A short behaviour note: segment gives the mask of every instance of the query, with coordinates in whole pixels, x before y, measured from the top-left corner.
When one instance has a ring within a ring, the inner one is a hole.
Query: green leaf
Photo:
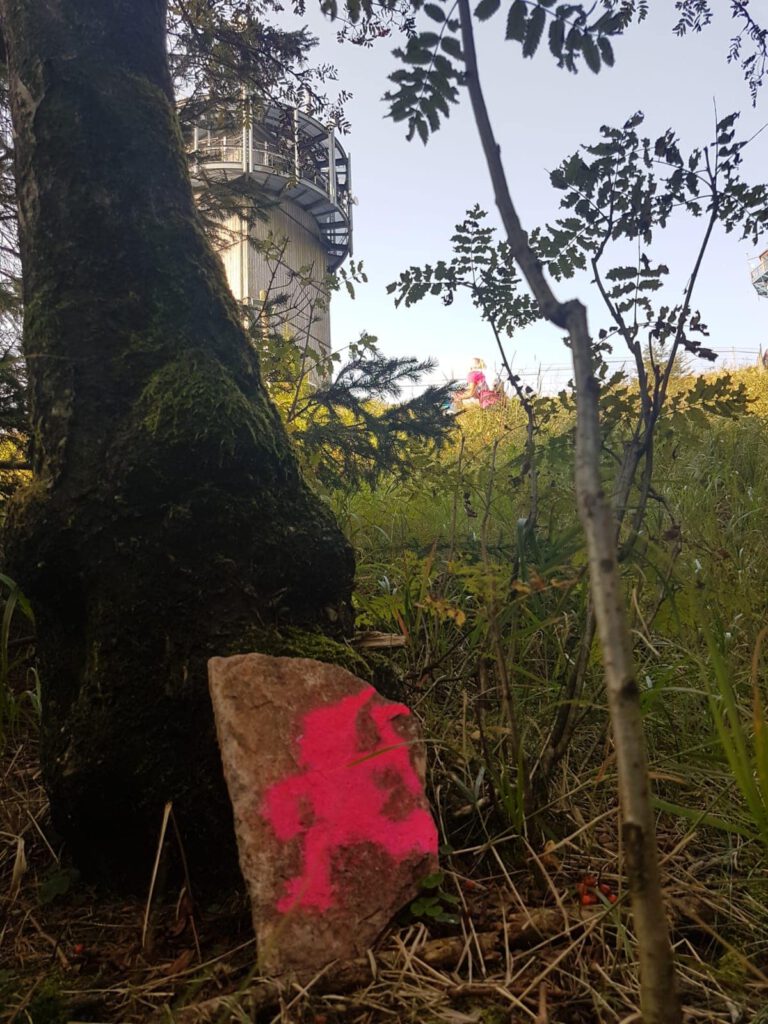
[[[575,26],[570,29],[566,38],[566,48],[572,52],[580,50],[582,46],[582,41],[583,37],[581,31]]]
[[[396,107],[393,105],[388,115],[396,122],[405,120],[409,115],[409,108],[400,106]]]
[[[634,280],[637,276],[637,268],[630,265],[626,265],[612,268],[605,274],[606,279],[612,281],[625,281]]]
[[[499,9],[501,0],[480,0],[474,12],[475,16],[481,21],[484,21],[490,18]]]
[[[654,807],[659,810],[692,821],[697,825],[702,825],[737,834],[749,839],[756,839],[756,833],[748,827],[733,820],[729,820],[696,808],[686,807],[652,795],[651,800]]]
[[[558,59],[561,58],[565,33],[565,24],[561,19],[557,18],[550,23],[549,34],[549,45],[551,53]]]
[[[445,21],[445,14],[442,8],[436,4],[428,3],[424,7],[424,11],[427,16],[433,20],[441,23]]]
[[[457,59],[463,59],[463,56],[460,43],[457,38],[451,36],[447,36],[442,39],[441,44],[442,49],[451,56]]]
[[[431,50],[419,47],[419,45],[409,46],[404,58],[411,64],[422,65],[430,64],[432,60],[432,55]]]
[[[421,101],[420,105],[426,116],[429,126],[430,132],[436,132],[439,128],[440,123],[439,116],[435,108],[433,98],[427,99],[426,98]]]
[[[48,905],[59,897],[67,894],[71,888],[80,879],[80,873],[77,869],[65,868],[55,870],[49,874],[41,884],[38,890],[38,899],[41,905]]]
[[[9,587],[10,591],[6,601],[12,601],[29,621],[34,624],[34,614],[31,606],[28,600],[24,594],[13,580],[3,574],[0,574],[0,580]]]
[[[614,54],[612,45],[609,39],[604,36],[600,36],[597,41],[603,61],[608,67],[613,67],[615,62]]]
[[[523,41],[525,37],[525,32],[527,20],[527,6],[524,0],[515,0],[511,7],[508,15],[506,31],[506,39],[510,40]]]
[[[447,118],[450,114],[450,109],[445,98],[441,93],[436,91],[433,96],[433,103],[436,109],[441,111]]]
[[[590,35],[584,35],[582,45],[582,50],[586,64],[595,74],[599,73],[601,66],[600,53],[594,41]]]
[[[415,123],[416,129],[422,141],[426,146],[429,136],[429,128],[425,119],[419,118]]]
[[[433,62],[434,73],[442,78],[445,82],[448,89],[453,89],[448,80],[454,74],[454,70],[453,66],[449,60],[440,53],[434,55],[434,64]]]
[[[436,888],[440,886],[444,880],[444,873],[441,871],[437,871],[427,876],[421,881],[420,886],[425,889]]]
[[[544,9],[540,7],[534,10],[528,21],[526,30],[525,39],[523,46],[523,57],[532,57],[538,48],[542,36],[546,18],[546,13]]]

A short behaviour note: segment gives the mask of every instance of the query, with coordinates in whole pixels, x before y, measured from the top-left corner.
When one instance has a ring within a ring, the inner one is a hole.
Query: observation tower
[[[753,262],[750,272],[753,286],[760,297],[768,297],[768,250],[764,250]],[[758,357],[758,366],[764,370],[768,369],[768,349],[764,353],[761,345]]]
[[[759,296],[764,297],[768,297],[768,249],[758,256],[751,270],[751,277],[752,283]]]
[[[233,296],[260,314],[268,298],[272,321],[268,328],[294,340],[301,349],[307,346],[325,358],[331,351],[327,274],[336,270],[352,251],[352,208],[350,158],[338,140],[333,124],[325,125],[301,108],[245,100],[236,108],[209,112],[185,132],[193,186],[200,199],[204,189],[227,185],[227,207],[235,212],[222,215],[219,250]],[[263,219],[253,216],[254,184],[268,202]],[[282,301],[272,305],[278,295]]]

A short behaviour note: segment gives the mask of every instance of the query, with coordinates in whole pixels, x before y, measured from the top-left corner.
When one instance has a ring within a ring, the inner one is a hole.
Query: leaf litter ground
[[[217,905],[195,907],[185,892],[157,893],[147,915],[147,899],[122,900],[82,884],[51,841],[46,798],[40,782],[33,735],[9,743],[2,759],[0,846],[0,1021],[36,1024],[161,1021],[182,1023],[268,1021],[296,1024],[370,1024],[393,1021],[456,1024],[631,1022],[639,1020],[632,936],[617,866],[615,808],[589,820],[583,785],[570,798],[573,828],[564,839],[540,852],[528,847],[527,863],[511,868],[507,848],[517,837],[500,835],[451,856],[442,889],[454,895],[457,922],[415,920],[407,910],[363,960],[333,965],[301,984],[260,978],[246,903],[238,894]],[[762,869],[749,847],[724,842],[720,833],[661,827],[660,839],[687,1021],[742,1022],[768,1020],[768,939]],[[581,894],[590,874],[618,898],[582,906]]]

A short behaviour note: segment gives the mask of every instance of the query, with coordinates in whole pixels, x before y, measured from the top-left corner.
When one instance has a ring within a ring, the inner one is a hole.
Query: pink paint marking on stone
[[[411,761],[409,749],[392,724],[395,717],[411,715],[407,706],[395,704],[370,704],[377,692],[368,685],[358,693],[343,698],[335,704],[310,711],[302,718],[298,760],[302,771],[277,782],[266,791],[262,813],[280,840],[287,841],[303,835],[302,873],[289,880],[276,908],[283,913],[298,907],[327,910],[337,903],[331,876],[333,854],[337,849],[363,843],[377,844],[399,863],[412,854],[437,854],[437,833],[432,817],[426,809],[408,806],[409,796],[421,793],[421,781]],[[395,818],[390,814],[394,804],[401,803],[403,813]]]

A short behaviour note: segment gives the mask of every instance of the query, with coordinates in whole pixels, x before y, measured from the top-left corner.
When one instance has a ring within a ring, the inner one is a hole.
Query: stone
[[[232,803],[241,869],[250,895],[261,970],[271,974],[316,971],[332,961],[362,955],[398,910],[420,893],[420,881],[437,869],[437,832],[424,791],[425,753],[417,721],[406,706],[385,699],[372,687],[341,667],[307,659],[248,654],[209,660],[209,682],[224,773]]]

